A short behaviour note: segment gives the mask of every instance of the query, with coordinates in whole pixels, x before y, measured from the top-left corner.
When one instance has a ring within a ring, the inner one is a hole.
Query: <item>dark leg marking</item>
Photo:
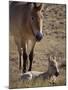
[[[26,65],[27,59],[27,55],[25,50],[23,50],[23,73],[27,72],[26,71]]]
[[[19,54],[19,70],[21,70],[21,51]]]
[[[32,51],[31,51],[29,56],[30,64],[28,71],[31,71],[32,66],[33,56],[33,48]]]

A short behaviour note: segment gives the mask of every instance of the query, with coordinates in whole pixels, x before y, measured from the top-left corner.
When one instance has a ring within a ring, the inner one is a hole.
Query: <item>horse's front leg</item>
[[[21,70],[21,52],[19,52],[19,70]]]
[[[29,67],[28,71],[31,71],[32,67],[32,63],[34,54],[34,49],[36,42],[37,41],[32,40],[32,47],[31,51],[29,55],[29,60],[30,64],[29,62]]]
[[[21,70],[21,58],[22,54],[21,51],[21,47],[18,46],[19,58],[18,56],[19,64],[19,70]]]
[[[30,63],[28,71],[31,71],[32,67],[33,55],[33,49],[32,49],[29,55],[29,59]]]
[[[26,49],[24,47],[23,49],[23,73],[27,72],[26,71],[26,69],[27,57]]]

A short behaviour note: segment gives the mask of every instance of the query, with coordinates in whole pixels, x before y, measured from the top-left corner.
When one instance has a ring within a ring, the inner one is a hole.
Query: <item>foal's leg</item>
[[[32,66],[33,56],[33,49],[32,49],[29,55],[30,65],[28,71],[31,71]]]
[[[23,73],[27,72],[26,71],[26,69],[27,57],[26,49],[24,47],[23,49]]]

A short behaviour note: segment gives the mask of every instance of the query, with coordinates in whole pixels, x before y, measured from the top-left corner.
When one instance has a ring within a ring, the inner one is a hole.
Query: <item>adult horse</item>
[[[28,59],[28,57],[30,62],[29,69],[27,70],[31,71],[33,56],[34,47],[36,43],[36,42],[41,40],[43,36],[42,29],[42,25],[43,21],[42,16],[42,9],[43,5],[40,3],[39,5],[35,3],[28,3],[18,2],[12,1],[14,2],[10,2],[10,14],[9,12],[10,16],[10,33],[11,31],[14,37],[15,42],[17,46],[19,54],[19,69],[21,69],[21,56],[23,56],[23,73],[27,72],[26,71],[26,64]],[[23,50],[23,54],[22,52]]]

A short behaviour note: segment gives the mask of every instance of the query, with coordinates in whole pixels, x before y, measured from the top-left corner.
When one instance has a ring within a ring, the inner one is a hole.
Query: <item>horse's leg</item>
[[[23,73],[27,72],[26,71],[26,67],[27,57],[26,49],[24,48],[23,48]]]
[[[18,61],[19,65],[18,63],[19,67],[19,70],[21,70],[21,54],[22,56],[21,49],[21,40],[19,38],[19,42],[16,38],[15,41],[15,42],[17,46],[19,56],[18,57]]]
[[[19,52],[19,70],[21,70],[21,52]]]
[[[18,44],[18,54],[19,52],[18,60],[19,66],[19,70],[21,70],[21,54],[22,56],[21,52],[21,48]]]
[[[31,71],[32,67],[33,56],[34,48],[36,41],[33,40],[32,42],[33,46],[29,55],[29,60],[30,62],[28,71]]]
[[[29,55],[30,65],[28,71],[31,71],[32,66],[33,56],[33,49],[32,49]]]

